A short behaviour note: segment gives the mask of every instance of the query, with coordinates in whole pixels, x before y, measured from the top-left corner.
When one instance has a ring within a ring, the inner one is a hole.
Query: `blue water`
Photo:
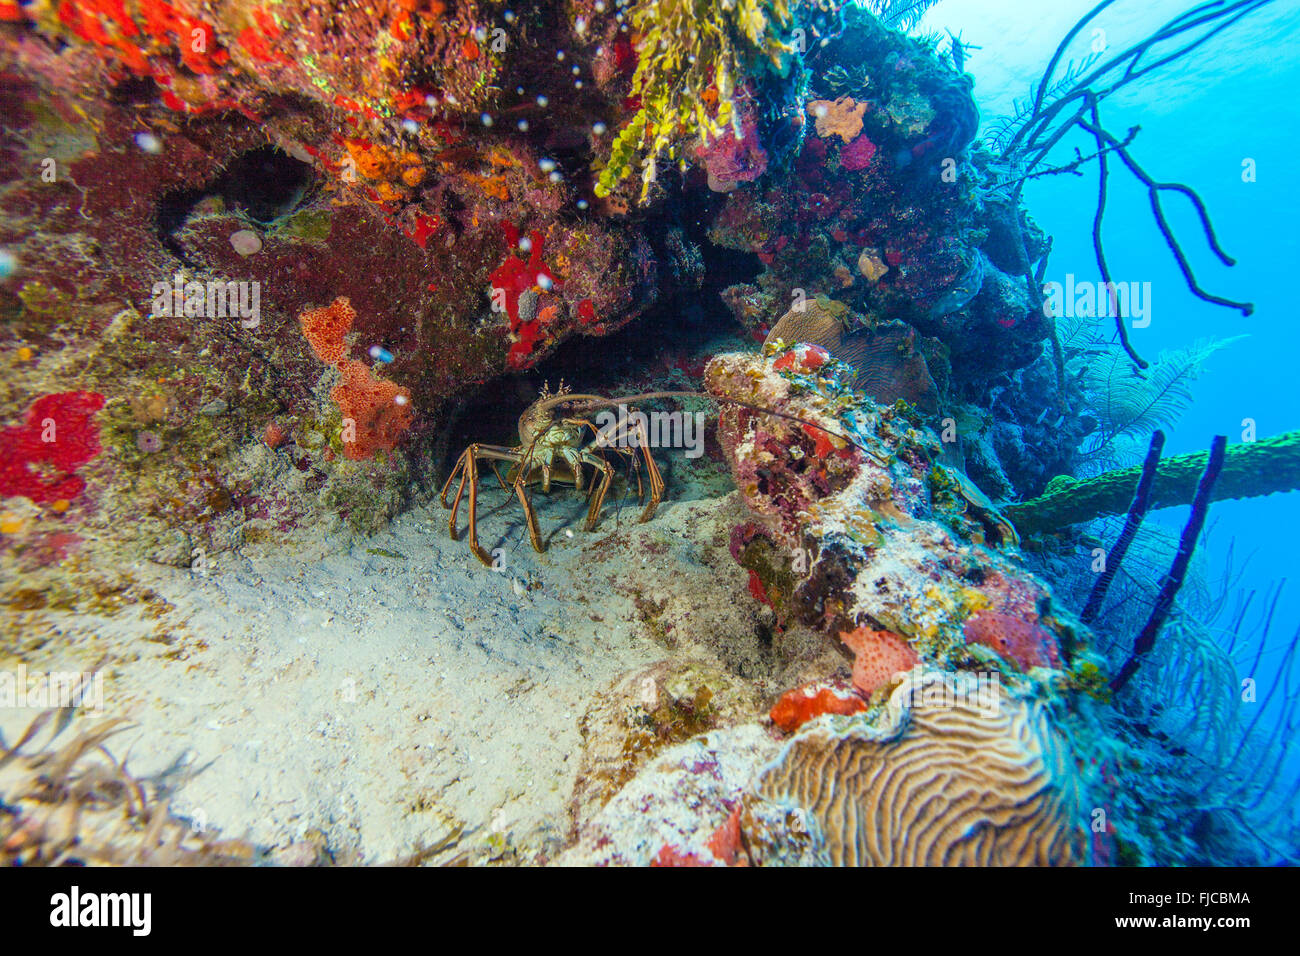
[[[1107,256],[1117,279],[1152,283],[1152,320],[1149,328],[1132,330],[1134,348],[1147,359],[1205,337],[1249,336],[1211,357],[1194,388],[1195,403],[1167,433],[1166,455],[1204,449],[1216,433],[1241,441],[1243,419],[1254,418],[1260,438],[1300,427],[1300,394],[1297,389],[1300,324],[1296,319],[1296,278],[1300,277],[1299,204],[1295,166],[1300,118],[1300,4],[1280,1],[1248,16],[1191,55],[1108,99],[1101,109],[1104,122],[1117,136],[1140,124],[1132,154],[1155,178],[1192,185],[1205,200],[1222,245],[1239,263],[1227,269],[1209,252],[1189,203],[1172,197],[1165,208],[1204,290],[1257,305],[1251,317],[1198,300],[1188,290],[1154,223],[1144,187],[1113,163],[1105,234]],[[985,123],[1012,111],[1013,100],[1025,97],[1068,29],[1094,5],[1094,0],[1067,0],[1032,6],[1020,0],[943,0],[929,11],[919,30],[950,31],[982,49],[970,51],[967,62]],[[1234,540],[1237,564],[1248,556],[1242,586],[1262,589],[1288,574],[1294,581],[1280,602],[1272,641],[1288,640],[1300,620],[1300,575],[1295,574],[1296,533],[1300,528],[1300,493],[1214,504],[1210,532],[1202,546],[1210,568],[1222,569]],[[1055,176],[1029,183],[1024,199],[1034,218],[1055,240],[1048,277],[1099,280],[1090,234],[1098,188],[1094,163],[1080,176]],[[1095,24],[1112,53],[1127,46],[1191,6],[1183,0],[1121,0],[1098,16],[1072,48],[1086,56]],[[1186,519],[1186,507],[1157,511],[1151,518],[1177,531]],[[1069,161],[1076,145],[1090,154],[1091,138],[1081,135],[1061,143],[1056,159]],[[1242,162],[1255,159],[1257,180],[1242,181]]]

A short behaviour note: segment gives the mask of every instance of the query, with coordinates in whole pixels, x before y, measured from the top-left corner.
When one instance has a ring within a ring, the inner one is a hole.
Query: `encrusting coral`
[[[706,369],[705,386],[716,396],[774,410],[787,417],[769,416],[722,402],[718,432],[743,500],[756,517],[733,532],[732,554],[757,577],[758,591],[784,615],[835,635],[864,627],[891,632],[927,661],[949,667],[998,662],[1009,674],[1028,673],[1036,667],[1067,667],[1080,631],[1053,603],[1049,588],[1019,567],[1005,523],[994,507],[942,463],[943,444],[905,402],[883,407],[844,386],[849,369],[837,362],[786,366],[783,353],[769,346],[764,355],[728,354],[715,357]],[[1028,654],[1018,636],[994,641],[986,633],[1000,621],[1030,624],[1048,634],[1050,647],[1067,649],[1064,656]]]
[[[853,656],[851,686],[837,672],[780,694],[768,716],[785,741],[760,736],[752,723],[712,731],[659,756],[589,821],[561,862],[672,865],[1079,865],[1110,857],[1109,834],[1090,831],[1091,795],[1099,783],[1078,742],[1096,735],[1096,661],[1086,646],[1086,630],[1054,606],[1049,589],[1018,564],[1014,534],[999,537],[1000,518],[990,504],[938,464],[943,446],[904,402],[883,407],[843,386],[850,369],[816,346],[717,355],[705,370],[705,386],[721,400],[719,436],[744,501],[756,517],[733,530],[731,552],[751,574],[751,592],[775,610],[779,626],[794,617],[842,643]]]
[[[703,734],[660,755],[581,828],[577,842],[559,861],[563,864],[684,865],[1035,866],[1087,865],[1104,843],[1089,832],[1089,779],[1082,773],[1070,739],[1053,724],[1057,716],[1046,699],[1016,694],[994,683],[962,682],[953,675],[916,670],[907,674],[883,707],[864,712],[853,706],[832,706],[803,720],[782,708],[783,721],[794,735],[779,743],[751,723]]]

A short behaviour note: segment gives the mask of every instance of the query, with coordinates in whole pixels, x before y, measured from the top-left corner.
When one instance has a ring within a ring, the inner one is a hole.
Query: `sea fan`
[[[904,32],[910,31],[918,24],[930,7],[934,6],[939,0],[866,0],[862,4],[886,26]]]
[[[1257,865],[1282,861],[1298,862],[1296,793],[1300,791],[1295,730],[1300,728],[1300,663],[1296,662],[1299,632],[1285,642],[1273,627],[1284,581],[1260,594],[1242,591],[1244,565],[1230,552],[1220,573],[1210,574],[1202,548],[1157,642],[1107,716],[1112,736],[1123,744],[1125,774],[1142,781],[1142,788],[1119,787],[1113,808],[1126,843],[1146,864],[1167,865],[1181,863]],[[1132,637],[1143,625],[1177,545],[1174,531],[1149,521],[1141,528],[1092,628],[1092,649],[1104,657],[1112,674],[1132,650]],[[1080,606],[1096,579],[1078,550],[1036,555],[1030,564],[1052,580],[1056,594],[1066,606]],[[1114,516],[1089,525],[1091,542],[1114,541],[1122,518]],[[1240,695],[1246,676],[1258,683],[1258,701]]]
[[[1098,420],[1098,427],[1080,449],[1080,473],[1093,473],[1115,467],[1124,467],[1138,461],[1147,438],[1154,429],[1173,426],[1193,401],[1192,382],[1199,376],[1206,360],[1216,352],[1242,337],[1218,340],[1202,339],[1182,349],[1163,351],[1147,371],[1138,371],[1121,350],[1112,347],[1091,345],[1078,350],[1073,346],[1066,349],[1076,353],[1069,363],[1069,369],[1080,387],[1089,412]],[[1070,339],[1077,341],[1087,331],[1068,329]]]
[[[1003,117],[994,122],[986,134],[984,142],[991,152],[1006,159],[1012,158],[1006,151],[1017,134],[1027,125],[1035,121],[1057,100],[1073,90],[1082,76],[1097,63],[1102,54],[1094,52],[1081,60],[1068,62],[1064,74],[1048,88],[1038,112],[1033,109],[1038,95],[1038,85],[1031,86],[1027,97],[1013,101],[1014,112],[1009,116]]]

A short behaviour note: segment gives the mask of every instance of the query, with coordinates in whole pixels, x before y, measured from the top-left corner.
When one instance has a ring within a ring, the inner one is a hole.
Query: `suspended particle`
[[[537,285],[544,291],[549,291],[553,288],[554,283],[550,276],[543,273],[539,273],[536,278]]]
[[[545,173],[549,173],[553,171],[557,168],[557,164],[553,159],[547,158],[540,159],[538,164],[541,171]]]
[[[488,127],[492,126],[493,122],[492,116],[486,112],[480,115],[480,121],[484,127]]]
[[[399,394],[394,396],[393,402],[399,406],[407,404],[408,400],[406,396]]]
[[[603,122],[598,121],[592,125],[592,132],[596,135],[604,135],[607,130],[607,125]]]
[[[374,361],[390,364],[394,361],[394,357],[392,353],[380,345],[372,345],[367,352]]]
[[[516,87],[516,93],[522,96],[525,92],[525,88],[521,85]]]
[[[588,200],[582,199],[577,201],[576,205],[579,210],[586,210],[589,206]]]
[[[547,97],[543,95],[539,95],[536,100],[538,106],[544,108],[548,106],[549,101]]]
[[[137,146],[143,151],[152,155],[156,155],[162,152],[163,148],[163,144],[159,137],[149,132],[139,132],[134,135],[134,140]]]
[[[503,18],[507,24],[511,24],[515,21],[516,17],[515,13],[511,10],[506,10],[503,15]]]
[[[572,74],[576,76],[580,74],[580,68],[578,65],[574,65],[571,70]]]
[[[518,241],[518,247],[521,251],[530,252],[532,248],[532,239],[528,236],[522,236]]]
[[[579,79],[580,80],[575,80],[574,85],[574,89],[579,89],[583,88],[583,81]]]
[[[557,170],[551,172],[548,177],[551,182],[556,183],[564,182],[562,173]]]
[[[526,132],[529,128],[527,120],[520,119],[517,124],[517,128],[522,132]]]
[[[419,129],[419,124],[413,119],[408,118],[402,121],[402,128],[408,133],[414,135],[418,133]]]
[[[559,61],[563,61],[565,58],[565,54],[563,50],[559,50],[556,54],[556,59]]]
[[[0,250],[0,279],[4,279],[14,274],[17,269],[18,260],[15,254],[9,249]]]

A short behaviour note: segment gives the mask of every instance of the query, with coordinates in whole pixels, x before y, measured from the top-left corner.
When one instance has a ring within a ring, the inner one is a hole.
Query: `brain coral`
[[[951,694],[934,701],[931,684],[923,692],[910,676],[890,698],[892,725],[880,729],[855,721],[834,728],[819,722],[792,739],[760,777],[755,790],[766,802],[803,808],[810,832],[819,832],[824,851],[834,865],[1079,865],[1087,862],[1080,785],[1063,738],[1051,729],[1046,708],[1041,702],[1014,697],[993,684],[993,696],[983,701],[973,695]]]

